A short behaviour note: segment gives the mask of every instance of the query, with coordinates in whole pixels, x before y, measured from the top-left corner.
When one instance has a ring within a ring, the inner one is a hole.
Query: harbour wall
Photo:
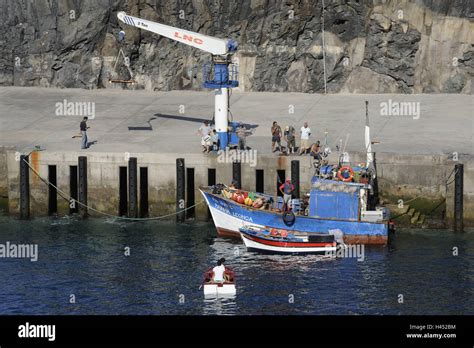
[[[68,197],[74,189],[71,185],[71,172],[78,164],[79,156],[87,156],[88,204],[91,208],[88,212],[90,216],[100,216],[99,211],[112,215],[124,214],[120,193],[124,194],[124,174],[127,170],[129,157],[137,157],[138,177],[139,186],[144,184],[139,176],[146,174],[147,196],[147,216],[152,217],[170,214],[176,211],[176,158],[184,158],[186,178],[186,206],[189,207],[203,200],[198,187],[209,185],[209,177],[215,175],[215,182],[229,184],[233,177],[232,157],[225,158],[214,155],[169,153],[165,154],[145,153],[110,153],[78,151],[60,152],[41,151],[30,154],[30,164],[42,178],[48,179],[51,170],[55,170],[55,178],[58,189]],[[454,202],[453,171],[455,163],[464,163],[464,223],[466,227],[474,226],[474,159],[464,157],[455,162],[446,155],[407,155],[388,153],[376,153],[376,159],[380,199],[383,204],[403,204],[407,202],[423,213],[430,214],[435,218],[443,220],[449,228],[452,223]],[[291,175],[291,161],[299,161],[300,175],[300,193],[308,192],[314,171],[310,156],[291,156],[259,155],[254,166],[242,160],[241,173],[242,189],[257,191],[263,189],[266,193],[276,195],[278,182]],[[0,195],[8,200],[2,204],[7,205],[8,213],[14,216],[19,216],[20,154],[13,148],[0,148]],[[31,217],[50,215],[49,187],[34,173],[30,171],[30,207]],[[198,220],[208,220],[208,212],[205,204],[198,204],[191,216],[187,211],[187,217],[194,217]],[[57,214],[61,216],[71,213],[69,202],[58,194],[57,199]],[[355,153],[351,154],[351,163],[365,162],[365,153]],[[140,186],[138,190],[138,203],[142,200]],[[337,153],[330,156],[331,161],[337,160]],[[144,173],[140,168],[146,168]]]

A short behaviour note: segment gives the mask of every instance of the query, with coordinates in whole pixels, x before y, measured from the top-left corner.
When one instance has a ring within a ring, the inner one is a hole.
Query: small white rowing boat
[[[236,295],[236,289],[235,284],[213,283],[209,284],[205,284],[204,287],[204,295],[207,296],[219,297],[224,296],[231,296]]]
[[[204,295],[207,297],[219,297],[232,296],[236,295],[236,291],[235,278],[234,271],[230,267],[226,267],[224,274],[225,282],[214,282],[213,279],[214,274],[211,268],[204,273],[204,279],[203,283],[204,291]]]

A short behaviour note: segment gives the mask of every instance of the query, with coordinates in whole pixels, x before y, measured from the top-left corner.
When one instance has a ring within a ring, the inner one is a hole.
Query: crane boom
[[[236,70],[232,69],[232,73],[229,75],[229,65],[231,65],[231,54],[236,52],[237,48],[237,43],[231,39],[220,39],[170,26],[128,15],[122,11],[117,13],[118,19],[128,25],[149,31],[179,42],[200,49],[213,55],[211,69],[204,69],[204,80],[203,87],[215,90],[215,105],[214,109],[215,129],[219,137],[220,149],[226,149],[229,143],[229,129],[228,125],[229,103],[229,88],[234,88],[238,86]]]
[[[216,38],[198,33],[170,26],[131,16],[122,11],[117,14],[118,19],[126,24],[155,33],[168,38],[210,53],[213,55],[225,55],[236,50],[236,43],[232,40],[227,40]]]

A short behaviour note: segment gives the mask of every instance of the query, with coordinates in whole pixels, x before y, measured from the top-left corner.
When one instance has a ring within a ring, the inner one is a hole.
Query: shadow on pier
[[[213,126],[214,122],[214,118],[212,119],[196,118],[187,116],[171,115],[161,114],[157,113],[146,122],[147,126],[129,126],[128,129],[130,131],[152,131],[153,127],[151,121],[155,120],[158,118],[172,119],[174,120],[191,122],[198,123],[202,123],[205,121],[209,121]],[[242,125],[247,129],[254,129],[259,126],[256,124],[251,124],[242,122]]]

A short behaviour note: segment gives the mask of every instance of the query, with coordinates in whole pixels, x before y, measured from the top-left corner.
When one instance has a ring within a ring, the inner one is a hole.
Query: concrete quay
[[[121,169],[127,168],[129,157],[137,157],[138,167],[147,169],[147,211],[149,216],[158,216],[176,211],[176,158],[184,158],[187,172],[186,205],[190,206],[202,200],[197,187],[208,184],[209,173],[215,169],[216,182],[229,183],[232,178],[232,163],[220,160],[216,154],[202,154],[199,137],[196,132],[202,120],[212,118],[213,94],[204,92],[161,92],[106,90],[70,90],[6,87],[0,89],[0,195],[6,198],[9,212],[15,216],[19,211],[19,154],[28,154],[36,144],[43,150],[30,155],[31,165],[46,179],[54,166],[58,188],[69,194],[71,190],[71,166],[77,166],[78,156],[88,156],[88,203],[93,208],[114,215],[120,214]],[[290,176],[292,159],[300,162],[301,191],[309,190],[309,181],[314,171],[309,156],[279,156],[271,152],[269,128],[275,119],[283,126],[290,123],[297,128],[306,120],[313,131],[313,140],[322,140],[327,130],[330,145],[333,149],[332,160],[336,159],[335,145],[339,138],[355,163],[364,161],[363,138],[365,115],[365,100],[369,100],[369,112],[373,139],[381,142],[375,145],[381,197],[384,202],[395,204],[401,199],[407,201],[414,200],[419,211],[425,214],[441,202],[441,208],[434,212],[449,225],[452,217],[453,184],[445,185],[456,163],[464,163],[464,213],[466,226],[474,226],[473,97],[468,95],[323,95],[263,93],[235,93],[231,99],[231,109],[235,120],[240,120],[252,127],[255,133],[248,138],[248,145],[256,151],[257,161],[254,166],[249,163],[241,163],[243,189],[255,190],[262,187],[267,193],[275,194],[279,176]],[[65,102],[94,102],[94,117],[90,122],[89,141],[98,141],[87,150],[80,150],[80,141],[70,137],[78,132],[78,126],[82,115],[56,115],[57,104]],[[49,189],[39,178],[30,172],[31,216],[48,215]],[[395,102],[420,102],[420,115],[390,116],[380,114],[383,106]],[[56,211],[60,215],[69,214],[69,203],[59,197]],[[196,207],[195,217],[201,221],[207,218],[207,209],[203,204]]]
[[[253,135],[248,138],[248,145],[262,154],[271,154],[270,128],[273,121],[277,120],[282,127],[291,124],[298,130],[306,120],[312,130],[311,141],[322,140],[326,131],[332,148],[341,141],[347,151],[364,151],[365,100],[369,100],[369,113],[373,139],[381,142],[374,147],[374,151],[404,154],[449,154],[453,153],[474,155],[473,127],[474,117],[474,99],[473,95],[437,94],[421,94],[413,95],[391,94],[368,95],[340,94],[326,95],[295,93],[235,92],[231,97],[230,107],[234,120],[244,122],[254,129]],[[201,153],[200,140],[196,132],[203,119],[212,120],[214,108],[214,96],[212,92],[199,92],[183,91],[161,92],[118,90],[53,89],[34,87],[0,87],[0,146],[14,146],[20,152],[28,151],[37,144],[49,151],[76,151],[80,149],[80,140],[70,138],[78,132],[82,115],[56,115],[58,105],[65,102],[94,103],[95,118],[90,121],[89,139],[96,142],[87,152],[174,153]],[[390,104],[392,108],[397,103],[419,103],[419,115],[382,115],[383,107]]]

